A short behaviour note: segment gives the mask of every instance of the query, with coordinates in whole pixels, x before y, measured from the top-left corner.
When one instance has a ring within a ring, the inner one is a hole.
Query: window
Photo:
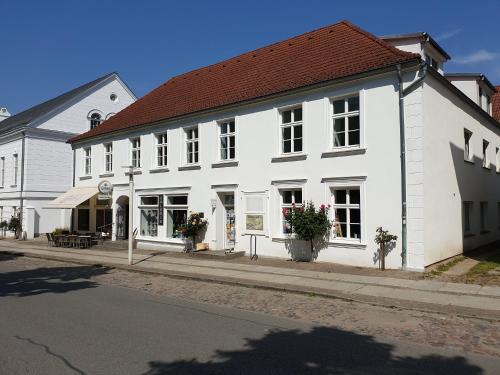
[[[464,129],[464,159],[467,161],[471,161],[472,159],[472,152],[471,141],[472,133],[466,129]]]
[[[353,188],[341,188],[333,190],[333,213],[334,215],[333,234],[335,238],[361,240],[361,213],[360,190],[358,186]]]
[[[185,130],[186,134],[186,164],[197,164],[199,161],[199,144],[198,131],[198,127],[193,127],[195,128],[190,128]]]
[[[289,223],[285,220],[284,216],[286,212],[296,205],[302,205],[303,201],[302,200],[302,189],[291,189],[289,190],[280,190],[281,200],[281,210],[282,232],[284,234],[289,234],[293,233],[293,228],[290,227]]]
[[[496,171],[499,172],[500,172],[500,150],[497,146],[496,148]]]
[[[297,107],[292,109],[282,110],[281,113],[281,152],[282,154],[302,152],[303,150],[303,138],[302,107]]]
[[[333,130],[333,147],[360,146],[360,122],[359,95],[349,97],[332,101],[333,115],[332,114]]]
[[[487,232],[488,230],[488,202],[480,202],[480,226],[481,232]]]
[[[97,209],[95,210],[96,216],[96,231],[101,232],[107,232],[107,233],[111,232],[112,218],[112,209]]]
[[[87,175],[91,175],[91,148],[89,147],[85,148],[84,149],[84,174]]]
[[[140,209],[140,232],[142,236],[156,237],[158,234],[158,215],[159,211],[158,200],[158,196],[143,196],[140,200],[139,211]]]
[[[483,147],[482,151],[483,155],[483,167],[488,168],[489,168],[489,164],[488,153],[489,142],[488,142],[485,140],[483,140]]]
[[[1,172],[0,181],[0,187],[2,187],[3,188],[5,184],[5,157],[1,157],[0,160],[0,167],[1,169],[0,174]]]
[[[157,166],[160,167],[166,167],[168,164],[168,144],[167,133],[163,133],[165,134],[160,134],[156,136],[157,143],[156,148],[156,152]]]
[[[141,139],[139,138],[134,138],[130,140],[131,146],[131,163],[132,167],[136,168],[140,168],[141,166]]]
[[[186,224],[187,220],[188,208],[188,195],[172,195],[167,197],[167,203],[166,207],[167,211],[167,238],[181,238],[182,236],[179,230],[182,226]]]
[[[478,96],[479,96],[478,100],[479,98],[479,105],[482,109],[483,108],[482,104],[483,98],[483,91],[481,87],[479,87]]]
[[[426,55],[426,63],[433,68],[437,70],[439,66],[437,60],[432,57],[428,55]]]
[[[110,100],[114,102],[117,102],[118,100],[117,94],[113,93],[111,94],[110,95]]]
[[[13,157],[13,185],[17,185],[18,175],[18,154],[14,154]]]
[[[112,172],[113,168],[113,145],[112,143],[108,143],[104,145],[105,165],[105,172]]]
[[[100,114],[98,113],[92,113],[90,117],[90,128],[93,129],[100,125],[102,121],[102,118]]]
[[[491,97],[488,95],[486,95],[486,103],[487,107],[486,108],[486,112],[491,115]]]
[[[470,235],[472,232],[472,220],[471,222],[473,203],[470,201],[464,201],[463,204],[463,219],[464,231],[464,235]]]
[[[78,208],[78,230],[83,231],[89,231],[90,225],[90,210],[87,208]]]
[[[234,120],[224,121],[219,124],[220,132],[220,160],[235,160],[235,121]]]

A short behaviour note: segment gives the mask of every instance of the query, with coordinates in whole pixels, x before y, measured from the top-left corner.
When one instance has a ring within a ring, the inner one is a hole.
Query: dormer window
[[[93,129],[100,125],[102,121],[102,118],[100,114],[98,113],[93,113],[90,117],[90,128]]]
[[[426,55],[426,63],[433,68],[437,70],[439,69],[439,64],[437,60],[432,57],[428,55]]]

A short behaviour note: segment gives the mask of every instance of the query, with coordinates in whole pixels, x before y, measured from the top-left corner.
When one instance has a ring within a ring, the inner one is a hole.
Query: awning
[[[61,209],[69,209],[77,207],[78,205],[92,197],[98,193],[98,187],[74,187],[54,200],[47,204],[44,208]]]

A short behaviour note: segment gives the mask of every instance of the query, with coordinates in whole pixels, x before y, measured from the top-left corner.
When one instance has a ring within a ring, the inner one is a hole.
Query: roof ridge
[[[383,40],[372,34],[368,32],[347,20],[344,20],[340,22],[343,23],[350,28],[355,31],[366,36],[387,49],[396,54],[403,57],[408,57],[412,55],[421,57],[419,54],[403,51],[391,45]]]
[[[224,60],[220,61],[207,65],[173,76],[164,83],[165,84],[174,79],[177,78],[194,73],[198,71],[209,69],[213,67],[236,59],[243,56],[251,54],[264,49],[271,48],[276,45],[285,43],[291,40],[306,36],[309,34],[315,33],[321,30],[325,29],[342,24],[345,21],[338,21],[338,22],[324,26],[322,26],[316,29],[281,40],[263,46],[249,51],[244,52]]]

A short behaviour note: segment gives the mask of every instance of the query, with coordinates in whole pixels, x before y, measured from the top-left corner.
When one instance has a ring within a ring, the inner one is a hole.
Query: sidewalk
[[[127,266],[127,251],[54,248],[11,241],[0,241],[0,250],[48,259],[67,261],[85,264],[99,264],[122,269],[163,274],[176,277],[181,277],[242,285],[249,287],[258,287],[319,295],[388,306],[446,312],[492,319],[500,319],[500,287],[452,283],[424,280],[412,280],[406,279],[311,271],[288,268],[232,263],[214,260],[204,260],[169,256],[162,254],[142,252],[134,255],[134,266]]]

